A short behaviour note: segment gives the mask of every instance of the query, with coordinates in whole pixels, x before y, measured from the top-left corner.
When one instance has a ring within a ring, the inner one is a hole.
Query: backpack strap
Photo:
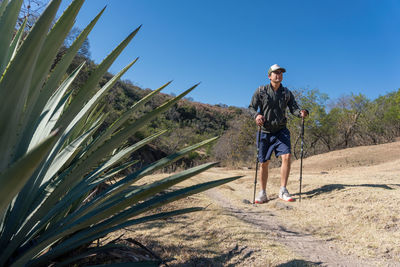
[[[262,85],[258,87],[258,93],[261,94],[261,90],[265,88],[265,87],[266,86]]]
[[[290,100],[290,94],[289,90],[285,87],[284,86],[284,91],[286,104],[288,104],[288,103]]]
[[[287,105],[290,100],[290,92],[286,87],[282,87],[284,88],[285,100]],[[261,95],[261,90],[262,90],[266,87],[263,85],[261,86],[259,86],[257,90],[258,90],[258,94]]]

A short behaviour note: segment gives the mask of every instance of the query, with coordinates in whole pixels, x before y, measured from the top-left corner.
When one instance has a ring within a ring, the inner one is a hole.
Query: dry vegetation
[[[311,157],[304,160],[303,189],[302,202],[284,203],[277,199],[279,184],[279,169],[272,169],[268,187],[270,200],[267,204],[255,206],[243,203],[243,199],[251,200],[253,191],[254,170],[232,170],[215,168],[192,179],[205,180],[242,174],[244,178],[224,186],[170,205],[165,208],[170,209],[194,206],[208,207],[204,211],[156,222],[114,233],[114,237],[124,234],[124,238],[132,237],[150,248],[171,266],[306,266],[323,263],[328,264],[338,261],[347,266],[361,265],[382,266],[396,266],[400,260],[400,248],[396,245],[400,239],[400,209],[398,205],[400,198],[400,142],[388,144],[353,148]],[[294,161],[289,189],[294,195],[298,190],[298,162]],[[157,180],[161,175],[151,177]],[[312,247],[306,247],[309,242]]]

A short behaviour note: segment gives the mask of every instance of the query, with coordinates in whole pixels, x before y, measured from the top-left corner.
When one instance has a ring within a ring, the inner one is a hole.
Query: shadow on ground
[[[175,258],[171,257],[162,257],[162,263],[160,266],[178,267],[201,266],[217,266],[215,267],[229,266],[230,267],[237,266],[241,263],[246,259],[252,256],[255,251],[251,250],[245,246],[240,247],[237,245],[232,249],[224,253],[219,253],[209,257],[195,256],[185,261],[177,263]],[[168,253],[169,252],[178,250],[183,248],[175,247],[170,247],[166,246],[160,247],[159,243],[152,241],[146,245],[157,254],[159,254],[161,250]],[[184,253],[191,252],[189,247],[189,251],[185,251]],[[196,254],[202,254],[198,250]]]
[[[252,254],[255,252],[246,248],[246,246],[242,247],[234,246],[236,247],[226,253],[224,253],[214,257],[199,257],[191,259],[189,261],[179,264],[169,265],[172,266],[182,267],[185,266],[228,266],[230,267],[237,266],[246,259],[252,256]],[[230,262],[229,265],[225,263]]]
[[[259,250],[242,245],[234,244],[230,247],[220,251],[215,251],[215,243],[224,241],[216,239],[219,233],[217,229],[208,229],[207,225],[212,224],[212,217],[210,218],[203,218],[203,224],[195,231],[177,233],[175,228],[170,231],[154,232],[148,236],[138,237],[138,240],[144,244],[148,249],[161,258],[164,263],[171,267],[176,266],[182,267],[185,266],[237,266],[246,261],[252,262],[252,259]],[[185,220],[185,215],[183,215],[156,222],[150,222],[146,224],[139,225],[132,229],[125,228],[126,231],[133,231],[151,229],[155,227],[160,228],[164,227],[166,223],[171,224],[175,224],[177,227],[184,228],[188,227],[191,223]],[[159,243],[156,239],[163,239],[171,237],[183,241],[194,242],[198,239],[204,240],[209,244],[201,247],[197,246],[183,246],[177,242],[177,245],[171,244],[168,245]]]
[[[319,266],[323,263],[319,262],[313,262],[301,260],[293,260],[276,266],[279,267],[303,267]]]
[[[319,195],[332,192],[335,191],[339,191],[345,189],[349,187],[363,187],[378,188],[388,190],[392,190],[396,189],[393,187],[400,187],[400,184],[349,184],[328,184],[316,189],[315,189],[305,192],[302,193],[302,197],[305,198],[312,198]],[[292,194],[295,195],[299,195],[299,193],[295,193],[297,194]]]

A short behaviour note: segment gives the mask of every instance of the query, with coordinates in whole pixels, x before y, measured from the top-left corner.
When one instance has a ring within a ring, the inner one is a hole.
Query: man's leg
[[[261,204],[262,203],[266,203],[268,200],[266,193],[266,188],[268,177],[268,168],[270,156],[271,152],[269,142],[269,135],[265,133],[261,133],[262,135],[261,134],[260,144],[258,144],[259,148],[259,154],[258,154],[260,165],[260,172],[259,176],[261,189],[258,196],[255,201],[255,203]],[[265,162],[263,161],[266,160]]]
[[[268,170],[269,160],[265,161],[267,162],[260,163],[260,179],[261,191],[262,189],[265,193],[266,192],[266,188],[268,177]]]
[[[290,171],[290,169],[291,161],[290,163],[291,154],[285,154],[281,155],[282,162],[281,171],[281,187],[279,193],[279,198],[283,200],[291,202],[294,201],[294,200],[289,193],[286,188]]]
[[[285,154],[281,155],[282,162],[281,169],[281,187],[286,187],[287,184],[290,171],[291,163],[291,154]]]
[[[268,165],[269,161],[265,161],[267,162],[260,163],[260,175],[259,173],[261,189],[258,196],[255,200],[255,203],[259,204],[266,203],[268,200],[266,193],[266,186],[268,178]]]

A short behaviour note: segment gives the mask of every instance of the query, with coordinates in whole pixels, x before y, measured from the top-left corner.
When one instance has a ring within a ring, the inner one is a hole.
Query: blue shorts
[[[258,144],[258,133],[257,136],[257,146],[259,145],[259,151],[258,156],[259,162],[263,163],[271,159],[272,152],[275,152],[275,156],[278,157],[278,156],[291,153],[290,131],[286,128],[274,133],[269,133],[261,132],[260,144]]]

